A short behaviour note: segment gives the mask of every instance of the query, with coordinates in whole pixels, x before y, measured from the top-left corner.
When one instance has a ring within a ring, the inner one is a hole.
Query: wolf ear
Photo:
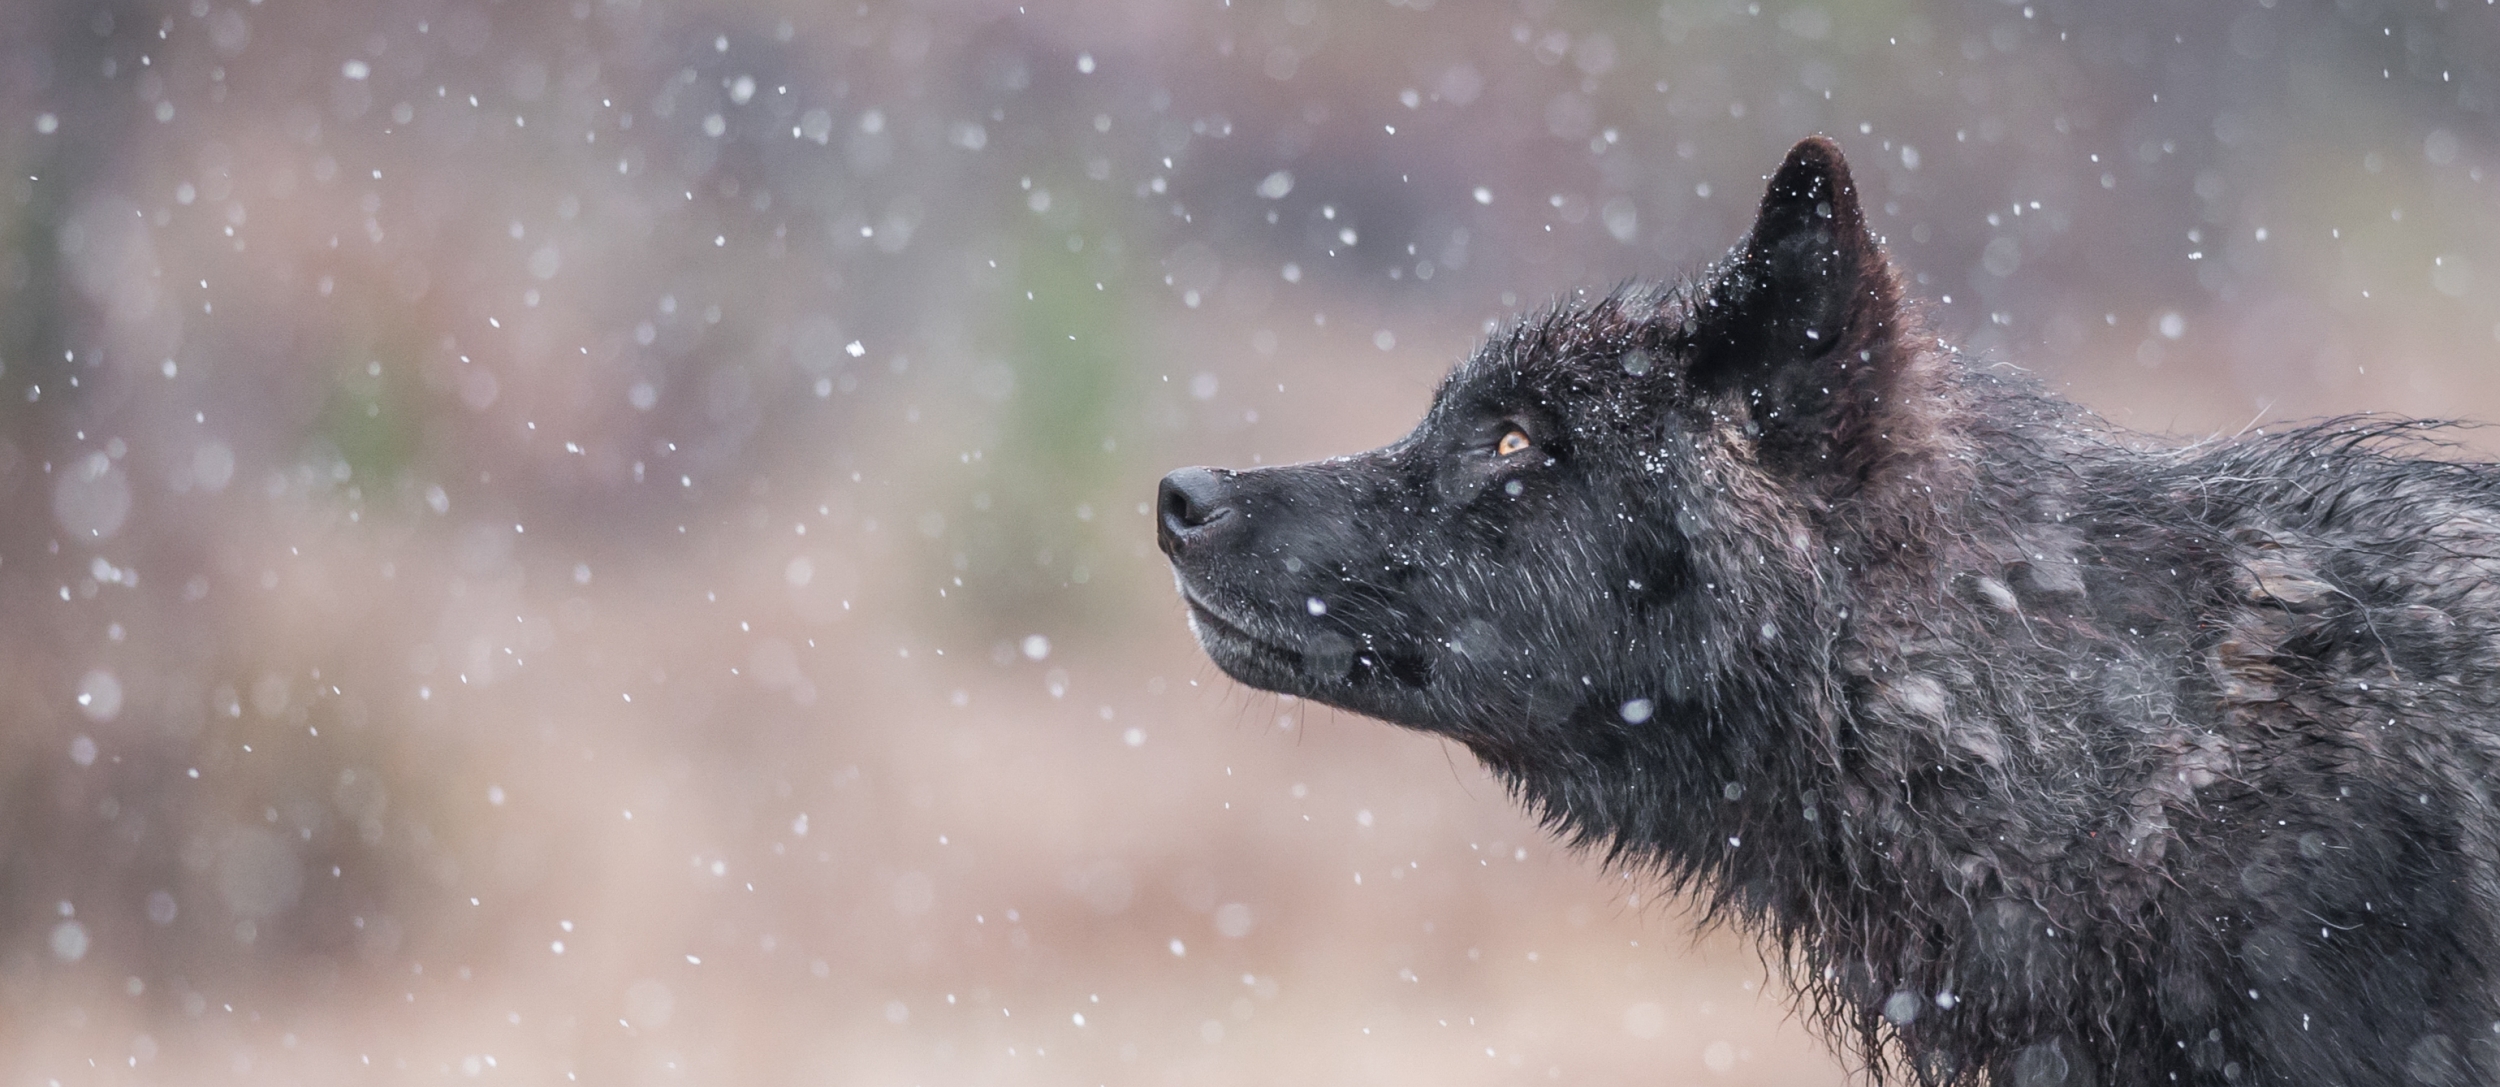
[[[1770,180],[1752,230],[1703,287],[1691,316],[1689,380],[1704,390],[1740,393],[1769,443],[1822,449],[1847,442],[1892,383],[1885,372],[1902,364],[1899,340],[1906,336],[1899,283],[1863,216],[1856,188],[1837,144],[1817,135],[1797,144]]]

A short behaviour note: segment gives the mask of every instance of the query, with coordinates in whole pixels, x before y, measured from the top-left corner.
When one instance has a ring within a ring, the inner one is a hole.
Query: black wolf
[[[1878,1079],[2021,1085],[2491,1083],[2500,1067],[2500,466],[2465,462],[2425,423],[2359,418],[2181,447],[2116,428],[2006,369],[1971,361],[1927,332],[1868,225],[1837,146],[1801,142],[1772,178],[1749,236],[1698,279],[1561,305],[1495,335],[1443,382],[1419,428],[1390,447],[1318,463],[1244,471],[1186,468],[1162,480],[1158,526],[1200,644],[1233,677],[1464,742],[1560,833],[1656,875],[1766,942],[1813,1016],[1847,1040]]]

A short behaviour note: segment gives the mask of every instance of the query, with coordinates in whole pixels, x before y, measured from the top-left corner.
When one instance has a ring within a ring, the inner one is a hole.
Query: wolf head
[[[1932,339],[1917,331],[1835,144],[1818,137],[1799,143],[1772,177],[1750,234],[1702,276],[1678,285],[1630,287],[1593,301],[1566,303],[1494,335],[1442,382],[1420,426],[1392,446],[1320,462],[1249,470],[1183,468],[1161,481],[1157,527],[1199,642],[1236,680],[1460,739],[1497,767],[1525,775],[1665,757],[1747,761],[1741,718],[1823,716],[1835,635],[1846,621],[1850,560],[1904,520],[1902,493],[1949,484]],[[1643,739],[1663,734],[1718,738],[1663,746]]]

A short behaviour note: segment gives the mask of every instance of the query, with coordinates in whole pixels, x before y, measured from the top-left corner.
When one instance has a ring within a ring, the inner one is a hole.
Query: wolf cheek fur
[[[2490,1083],[2500,1061],[2500,814],[2492,794],[2500,718],[2500,469],[2456,461],[2423,424],[2361,419],[2180,448],[2118,429],[2007,371],[1964,359],[1923,330],[1867,225],[1837,147],[1812,138],[1780,166],[1749,237],[1696,280],[1561,306],[1496,334],[1442,383],[1422,424],[1396,445],[1326,462],[1241,472],[1185,468],[1162,483],[1158,532],[1202,646],[1235,678],[1454,738],[1470,747],[1558,832],[1695,895],[1719,919],[1762,937],[1809,1009],[1879,1075],[1949,1085]]]

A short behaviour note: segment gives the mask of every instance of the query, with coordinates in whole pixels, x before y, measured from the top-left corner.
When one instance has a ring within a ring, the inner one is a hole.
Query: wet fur
[[[1235,677],[1454,738],[1472,748],[1555,830],[1697,897],[1712,917],[1761,936],[1813,1015],[1849,1042],[1876,1076],[1942,1084],[2465,1084],[2500,1075],[2500,584],[2500,468],[2461,459],[2429,423],[2353,418],[2178,447],[2113,427],[2009,370],[1966,359],[1924,330],[1861,216],[1836,146],[1808,140],[1774,176],[1756,229],[1719,265],[1681,286],[1628,288],[1527,319],[1495,336],[1445,381],[1416,433],[1387,448],[1324,463],[1204,475],[1164,487],[1163,538],[1203,645]],[[1499,430],[1517,425],[1535,443],[1528,456],[1495,456]]]

